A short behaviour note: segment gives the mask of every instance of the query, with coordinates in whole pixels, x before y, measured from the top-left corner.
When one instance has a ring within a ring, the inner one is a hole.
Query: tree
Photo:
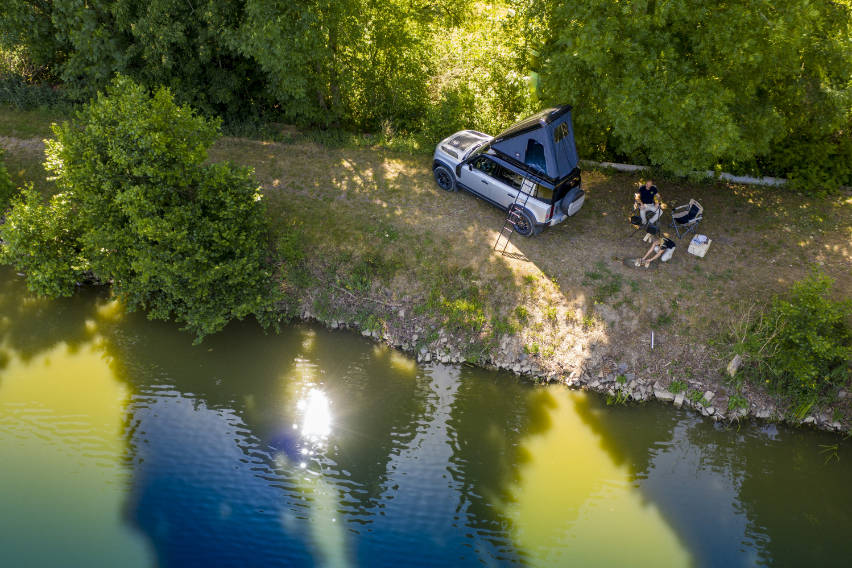
[[[0,218],[4,214],[9,205],[14,192],[14,185],[10,177],[7,169],[3,160],[4,151],[0,147]]]
[[[224,164],[206,165],[207,149],[218,136],[218,121],[197,116],[190,108],[178,106],[169,91],[163,87],[150,96],[146,89],[125,78],[117,78],[106,91],[78,112],[75,122],[53,127],[55,137],[47,142],[45,167],[55,176],[60,192],[45,209],[31,196],[15,205],[11,217],[19,223],[2,228],[5,258],[31,273],[50,263],[53,282],[31,282],[31,288],[43,294],[60,295],[69,292],[69,280],[78,279],[83,268],[100,281],[112,283],[114,293],[131,309],[144,308],[153,319],[174,318],[201,337],[221,329],[229,320],[254,314],[263,322],[271,321],[276,293],[266,259],[268,244],[260,192],[247,169]],[[66,272],[52,268],[59,261],[48,253],[47,240],[61,232]],[[26,239],[16,238],[14,232],[26,226],[31,236]]]
[[[768,154],[773,145],[801,134],[808,138],[827,138],[850,125],[852,62],[848,52],[852,13],[848,4],[825,0],[734,0],[720,5],[692,0],[629,0],[617,3],[586,0],[568,3],[542,0],[534,13],[548,22],[543,49],[543,89],[547,100],[569,100],[575,103],[578,137],[588,149],[637,157],[676,173],[712,167],[719,161],[745,162]],[[799,154],[798,162],[809,159]]]

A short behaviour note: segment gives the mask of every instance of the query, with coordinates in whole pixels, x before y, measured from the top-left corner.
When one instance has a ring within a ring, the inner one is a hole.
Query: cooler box
[[[704,257],[712,241],[705,235],[696,235],[692,239],[688,248],[688,252],[693,255],[700,257]]]

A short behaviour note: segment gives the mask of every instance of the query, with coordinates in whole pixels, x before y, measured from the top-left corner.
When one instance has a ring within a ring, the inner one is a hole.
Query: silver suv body
[[[585,194],[581,186],[581,179],[571,122],[570,106],[565,105],[543,111],[516,124],[495,137],[472,130],[458,132],[441,141],[437,146],[433,157],[433,172],[437,183],[443,190],[452,191],[461,188],[506,211],[513,209],[518,213],[513,216],[515,231],[523,236],[534,236],[545,227],[557,224],[577,213],[583,205]]]

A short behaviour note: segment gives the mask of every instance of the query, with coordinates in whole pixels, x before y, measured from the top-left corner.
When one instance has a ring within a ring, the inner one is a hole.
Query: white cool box
[[[688,248],[688,252],[693,255],[700,257],[704,257],[712,241],[705,235],[700,235],[700,234],[693,237]]]

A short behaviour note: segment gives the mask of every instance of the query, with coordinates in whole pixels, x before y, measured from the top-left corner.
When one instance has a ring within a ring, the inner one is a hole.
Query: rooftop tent
[[[496,152],[503,155],[508,159],[523,165],[532,171],[536,171],[553,180],[558,180],[570,174],[578,165],[578,157],[574,139],[570,104],[544,110],[515,124],[495,137],[490,146]]]

